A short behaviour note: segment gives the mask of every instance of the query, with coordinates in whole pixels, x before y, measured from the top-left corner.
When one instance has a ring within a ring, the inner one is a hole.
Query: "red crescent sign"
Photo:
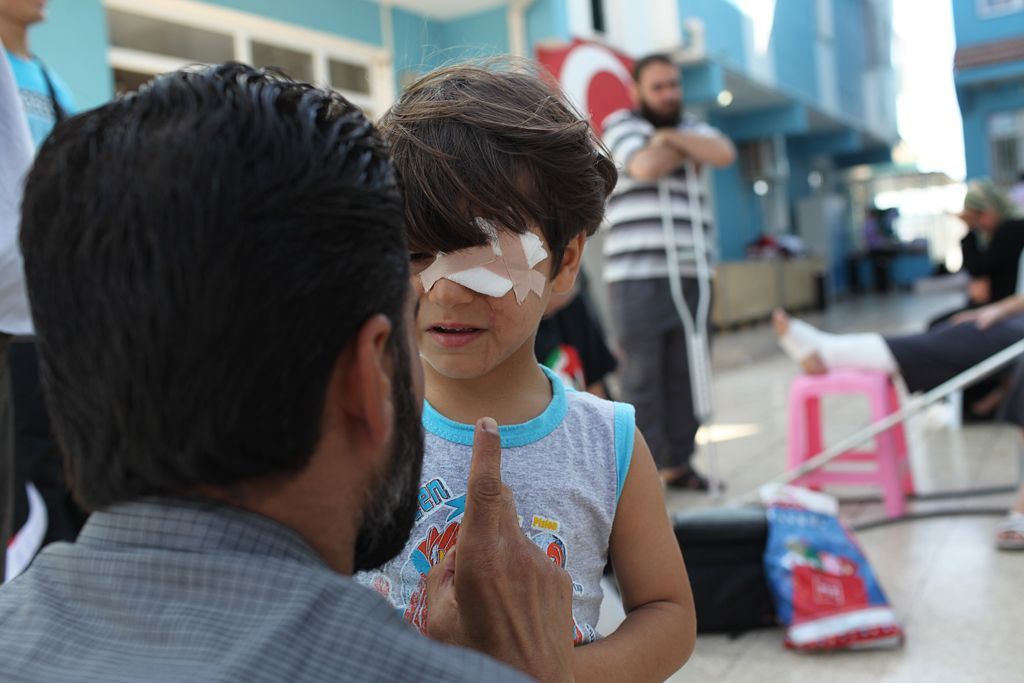
[[[581,110],[589,114],[591,122],[599,135],[603,129],[603,123],[609,114],[624,108],[635,107],[631,92],[632,80],[631,73],[634,61],[629,57],[597,42],[575,39],[570,44],[562,46],[537,46],[536,53],[537,61],[548,69],[573,103]]]

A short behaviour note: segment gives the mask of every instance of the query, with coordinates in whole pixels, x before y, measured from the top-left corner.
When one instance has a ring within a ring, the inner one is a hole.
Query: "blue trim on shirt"
[[[567,412],[566,388],[561,380],[548,367],[540,366],[550,381],[553,395],[550,403],[540,415],[524,423],[499,427],[502,448],[526,446],[547,436],[560,426]],[[472,446],[474,435],[475,425],[456,422],[442,415],[425,400],[422,418],[423,427],[429,432],[450,442],[463,445]]]
[[[13,73],[25,111],[34,142],[37,148],[49,134],[55,124],[49,93],[43,73],[43,65],[36,59],[26,60],[7,51],[6,55]],[[52,69],[47,68],[45,72],[49,75],[58,102],[67,116],[72,116],[76,110],[73,99],[68,88]]]
[[[635,425],[635,410],[633,405],[615,402],[614,407],[614,433],[617,477],[616,500],[617,505],[621,495],[631,462],[634,447]]]

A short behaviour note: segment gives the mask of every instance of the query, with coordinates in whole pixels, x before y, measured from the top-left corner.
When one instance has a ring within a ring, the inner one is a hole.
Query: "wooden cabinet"
[[[722,327],[765,319],[777,306],[792,310],[806,309],[816,304],[818,297],[818,282],[824,271],[824,262],[821,258],[810,257],[785,260],[746,261],[721,263],[716,267],[715,296],[712,320],[715,326]]]

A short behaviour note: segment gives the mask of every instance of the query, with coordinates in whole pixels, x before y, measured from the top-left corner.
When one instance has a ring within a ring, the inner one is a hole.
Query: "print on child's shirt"
[[[441,478],[435,478],[420,487],[418,498],[419,506],[416,519],[417,523],[429,517],[432,523],[421,535],[407,558],[396,558],[395,562],[402,562],[398,586],[394,586],[383,573],[373,578],[371,585],[380,595],[404,608],[404,619],[425,634],[427,625],[426,576],[432,567],[441,561],[456,544],[466,503],[466,494],[455,496],[451,487]],[[564,569],[568,565],[569,549],[561,534],[562,526],[559,521],[537,514],[518,518],[526,536],[533,542],[554,562]],[[586,624],[581,628],[574,617],[574,641],[577,645],[595,641],[598,636],[595,630]],[[574,595],[582,595],[583,585],[573,582]]]

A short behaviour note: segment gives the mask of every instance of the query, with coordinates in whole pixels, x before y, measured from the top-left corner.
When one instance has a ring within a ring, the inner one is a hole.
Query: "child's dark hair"
[[[582,119],[556,88],[532,73],[473,65],[457,65],[437,70],[413,82],[381,120],[379,128],[387,140],[404,189],[410,250],[424,253],[447,252],[485,244],[488,236],[474,223],[474,217],[485,217],[517,233],[525,232],[532,223],[538,225],[552,253],[552,275],[557,272],[567,243],[579,233],[594,234],[603,217],[605,200],[615,185],[617,172],[586,120]]]

